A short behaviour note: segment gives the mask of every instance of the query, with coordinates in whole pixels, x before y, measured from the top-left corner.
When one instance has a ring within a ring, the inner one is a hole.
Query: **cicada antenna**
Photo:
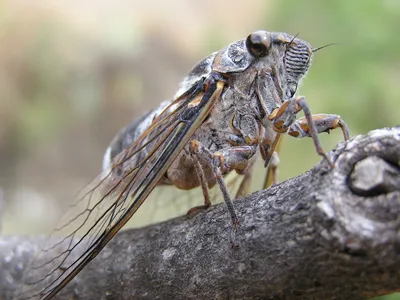
[[[343,43],[330,43],[328,44],[327,44],[323,46],[316,48],[312,49],[313,54],[314,53],[324,48],[336,45],[343,45]]]

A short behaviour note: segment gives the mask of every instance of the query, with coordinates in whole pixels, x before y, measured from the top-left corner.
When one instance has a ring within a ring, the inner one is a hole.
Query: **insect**
[[[235,243],[235,229],[240,223],[223,176],[233,171],[244,175],[244,184],[251,172],[256,156],[260,153],[266,165],[270,162],[281,135],[286,133],[294,137],[311,137],[317,152],[333,167],[332,163],[321,147],[318,137],[319,133],[341,127],[345,139],[349,138],[347,125],[338,115],[328,114],[313,115],[304,97],[295,96],[298,85],[310,66],[312,54],[320,48],[314,49],[305,41],[285,33],[257,31],[252,33],[245,39],[237,41],[205,58],[193,68],[183,81],[175,97],[170,101],[163,102],[160,106],[126,128],[113,140],[104,157],[103,171],[94,182],[81,192],[75,205],[76,214],[66,219],[55,231],[62,233],[60,237],[55,236],[51,244],[42,251],[35,260],[26,282],[26,293],[32,299],[51,299],[79,273],[104,247],[134,214],[156,186],[163,184],[173,185],[180,189],[187,190],[200,186],[204,195],[204,206],[192,208],[191,213],[211,205],[207,188],[218,185],[228,209],[232,225],[230,240]],[[34,274],[43,273],[44,268],[48,275],[37,278]],[[297,115],[302,110],[305,117],[296,120]]]

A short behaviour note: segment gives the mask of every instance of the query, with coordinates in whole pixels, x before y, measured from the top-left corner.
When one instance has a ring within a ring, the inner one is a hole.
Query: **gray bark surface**
[[[59,299],[366,299],[400,290],[400,128],[374,130],[365,136],[358,136],[346,143],[341,143],[329,154],[336,167],[332,171],[326,163],[322,162],[304,174],[267,189],[236,200],[235,205],[241,223],[236,235],[238,247],[232,248],[229,241],[230,221],[224,204],[214,206],[190,219],[182,217],[140,229],[130,229],[119,233],[92,262],[60,293]],[[0,240],[0,299],[11,299],[27,267],[27,262],[43,242],[43,238],[16,236],[12,237],[2,236]]]

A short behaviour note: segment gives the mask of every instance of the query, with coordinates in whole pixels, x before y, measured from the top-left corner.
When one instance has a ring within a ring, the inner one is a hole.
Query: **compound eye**
[[[246,40],[246,46],[248,50],[251,55],[258,58],[267,55],[270,49],[271,45],[271,38],[269,33],[264,31],[256,31],[248,36]]]

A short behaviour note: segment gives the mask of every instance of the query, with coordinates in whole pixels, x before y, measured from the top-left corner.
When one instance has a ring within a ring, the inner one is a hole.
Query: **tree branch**
[[[237,235],[238,248],[232,248],[228,240],[230,224],[225,205],[217,205],[191,219],[183,217],[140,229],[130,229],[118,234],[102,252],[62,291],[60,299],[283,299],[364,299],[394,292],[400,289],[400,128],[376,130],[364,136],[359,136],[346,143],[342,143],[329,154],[336,165],[332,171],[324,161],[304,174],[263,191],[255,193],[234,202],[241,222]],[[42,238],[16,236],[0,238],[0,299],[10,299],[26,268],[26,263],[43,242]]]

